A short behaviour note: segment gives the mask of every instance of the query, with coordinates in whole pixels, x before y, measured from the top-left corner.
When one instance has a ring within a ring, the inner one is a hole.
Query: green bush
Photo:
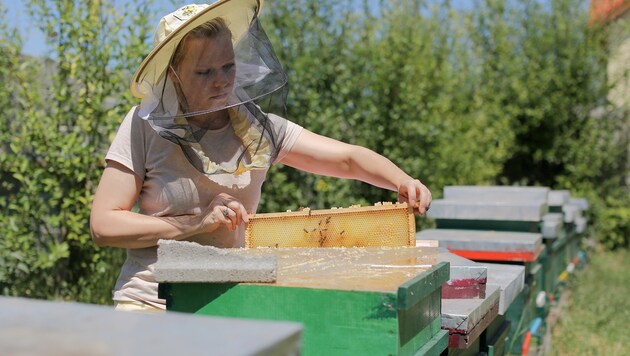
[[[102,2],[80,2],[65,0],[51,2],[33,0],[28,3],[33,20],[47,36],[51,46],[50,59],[22,57],[19,36],[5,25],[1,29],[0,50],[2,54],[0,99],[3,109],[0,119],[0,173],[2,177],[0,207],[4,214],[0,218],[0,286],[1,294],[43,298],[56,298],[105,303],[111,299],[111,288],[124,257],[124,250],[98,248],[92,243],[89,230],[89,216],[92,197],[104,165],[104,154],[110,139],[131,104],[127,86],[130,70],[147,50],[146,40],[148,32],[146,12],[124,11]],[[141,9],[146,3],[133,4]]]
[[[606,248],[611,249],[626,248],[630,247],[630,199],[610,199],[606,207],[599,213],[597,229],[595,230],[596,235]]]

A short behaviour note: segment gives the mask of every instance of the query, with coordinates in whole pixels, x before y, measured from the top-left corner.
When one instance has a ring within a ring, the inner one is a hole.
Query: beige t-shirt
[[[237,175],[223,173],[206,176],[195,169],[186,159],[179,146],[159,136],[146,120],[141,119],[136,113],[138,107],[134,107],[126,116],[106,156],[106,160],[113,160],[126,166],[143,179],[143,185],[137,203],[141,214],[160,217],[200,213],[218,193],[227,193],[239,200],[250,214],[256,212],[267,170],[253,170]],[[127,250],[127,257],[115,286],[113,299],[117,301],[142,301],[164,309],[165,300],[158,298],[157,283],[154,278],[154,265],[157,259],[157,246],[153,247]],[[201,146],[212,161],[229,166],[233,165],[242,151],[241,140],[233,133],[232,124],[220,129],[207,131],[200,141]],[[227,228],[221,227],[211,233],[195,235],[185,240],[220,247],[242,247],[244,243],[244,226],[240,225],[235,232],[230,232]],[[268,114],[273,123],[286,121],[286,125],[276,125],[287,129],[276,162],[282,159],[290,150],[303,128],[278,116]]]

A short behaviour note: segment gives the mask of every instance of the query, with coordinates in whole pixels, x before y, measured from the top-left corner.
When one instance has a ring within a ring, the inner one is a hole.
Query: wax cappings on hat
[[[159,135],[179,145],[187,158],[199,171],[208,175],[216,173],[241,173],[250,169],[263,169],[269,167],[276,157],[283,137],[284,127],[277,127],[259,107],[261,101],[272,102],[282,110],[285,106],[287,77],[278,60],[268,39],[257,18],[261,2],[254,0],[221,0],[210,5],[202,4],[187,5],[163,17],[159,24],[154,37],[154,48],[140,66],[133,78],[131,88],[134,95],[142,99],[138,112],[139,116],[148,121]],[[235,77],[233,89],[225,103],[217,107],[210,106],[188,112],[168,74],[168,69],[176,49],[185,36],[200,25],[218,18],[222,19],[230,31],[234,52]],[[187,118],[227,109],[235,133],[243,142],[243,149],[235,166],[226,167],[212,161],[198,142],[206,130],[188,125]]]

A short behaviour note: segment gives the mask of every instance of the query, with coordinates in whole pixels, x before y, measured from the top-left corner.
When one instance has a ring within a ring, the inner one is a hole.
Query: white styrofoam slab
[[[440,247],[444,247],[450,249],[480,251],[497,251],[508,252],[519,251],[536,252],[540,250],[542,243],[542,235],[538,233],[510,232],[475,230],[443,229],[429,229],[420,231],[416,235],[416,239],[423,240],[437,240]]]
[[[563,205],[568,203],[570,198],[570,192],[567,190],[551,190],[548,195],[548,205],[551,206],[563,206]]]
[[[525,186],[521,187],[517,186],[446,186],[444,189],[444,199],[487,201],[512,201],[529,200],[546,202],[548,198],[548,193],[550,189],[546,187],[541,187]]]
[[[469,333],[474,327],[478,325],[494,305],[499,302],[500,294],[500,289],[497,285],[487,288],[486,298],[460,299],[443,299],[441,303],[442,311],[442,327],[464,333]]]
[[[569,204],[577,205],[583,211],[584,211],[588,210],[589,206],[588,200],[584,198],[570,198],[569,200]]]
[[[428,217],[436,219],[480,220],[503,221],[515,221],[538,222],[542,220],[542,216],[548,212],[548,207],[544,201],[526,200],[516,201],[475,201],[459,199],[438,199],[431,202],[431,208],[427,214]]]
[[[544,215],[541,228],[541,232],[544,238],[551,239],[559,237],[564,226],[564,218],[562,213],[549,213]]]
[[[248,256],[232,253],[230,249],[224,249],[201,245],[193,242],[169,240],[159,240],[158,259],[155,265],[155,277],[157,282],[275,282],[277,277],[277,259],[275,255],[261,256]]]
[[[520,292],[523,290],[525,277],[525,266],[506,264],[480,263],[486,267],[487,267],[488,273],[488,286],[498,286],[500,290],[499,315],[504,315],[506,311]]]
[[[158,356],[215,354],[220,355],[296,355],[300,354],[302,326],[298,323],[274,321],[252,320],[215,317],[169,312],[154,314],[115,311],[113,307],[74,303],[45,301],[20,298],[0,297],[0,343],[4,355],[154,355]]]
[[[450,274],[449,279],[450,281],[457,280],[465,280],[469,279],[483,281],[485,284],[487,280],[487,269],[484,265],[449,252],[446,248],[438,248],[438,262],[449,262],[450,266]]]

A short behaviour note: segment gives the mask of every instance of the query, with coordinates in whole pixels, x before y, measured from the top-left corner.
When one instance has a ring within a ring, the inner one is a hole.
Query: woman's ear
[[[173,67],[170,64],[169,67],[167,69],[168,76],[170,80],[174,83],[176,83],[180,84],[179,78]]]

